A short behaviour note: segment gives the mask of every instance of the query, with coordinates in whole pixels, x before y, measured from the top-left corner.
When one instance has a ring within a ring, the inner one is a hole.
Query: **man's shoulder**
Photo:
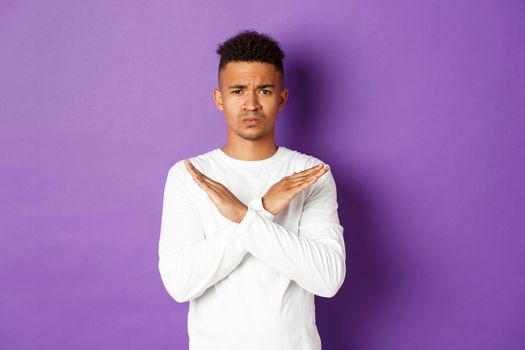
[[[319,178],[317,182],[312,186],[307,189],[306,194],[319,188],[323,188],[327,186],[335,186],[335,180],[333,176],[331,166],[318,157],[295,150],[288,149],[286,153],[288,158],[285,160],[291,164],[295,172],[299,172],[313,167],[319,164],[323,164],[327,165],[330,169],[329,171]]]
[[[302,152],[297,150],[292,149],[282,146],[285,151],[285,156],[286,160],[296,164],[301,167],[305,169],[309,168],[321,163],[326,164],[322,160],[315,156],[308,154]]]
[[[169,172],[178,173],[186,173],[186,167],[184,163],[185,160],[189,160],[198,170],[202,171],[202,168],[205,164],[210,162],[217,157],[217,149],[214,149],[207,152],[184,158],[178,160],[169,168]]]

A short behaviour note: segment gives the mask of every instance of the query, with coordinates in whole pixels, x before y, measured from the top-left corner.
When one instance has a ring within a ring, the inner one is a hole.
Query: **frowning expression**
[[[288,96],[288,90],[284,88],[284,84],[282,74],[272,63],[235,61],[226,64],[219,74],[219,88],[215,90],[213,94],[217,108],[223,112],[228,129],[228,137],[238,137],[248,140],[259,140],[266,137],[273,137],[275,125],[279,111],[283,109]]]

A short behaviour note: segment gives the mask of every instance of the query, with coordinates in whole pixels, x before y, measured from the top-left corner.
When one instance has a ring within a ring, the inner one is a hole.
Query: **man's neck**
[[[246,160],[250,161],[261,160],[269,158],[274,155],[277,150],[280,147],[273,142],[275,141],[260,143],[262,142],[251,141],[245,140],[246,142],[239,143],[235,143],[229,142],[224,146],[221,149],[225,154],[233,158],[241,160]]]

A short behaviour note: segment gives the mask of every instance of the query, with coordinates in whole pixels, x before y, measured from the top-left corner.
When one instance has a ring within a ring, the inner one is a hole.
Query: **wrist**
[[[248,210],[248,208],[247,206],[243,204],[243,205],[239,211],[238,218],[236,221],[236,223],[240,223],[244,218]]]
[[[263,209],[264,209],[269,212],[269,209],[268,211],[267,206],[265,201],[265,197],[263,197],[265,196],[261,197],[261,202]]]
[[[270,213],[270,214],[275,215],[277,214],[275,213],[274,213],[269,209],[268,202],[265,200],[264,195],[261,199],[261,202],[263,209]]]

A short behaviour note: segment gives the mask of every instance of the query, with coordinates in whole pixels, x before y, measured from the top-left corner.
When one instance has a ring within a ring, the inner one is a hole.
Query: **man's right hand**
[[[291,175],[285,177],[278,182],[271,186],[262,199],[263,207],[269,212],[275,215],[287,207],[293,198],[301,191],[313,184],[323,175],[329,170],[328,166],[319,163],[318,165],[300,172],[295,172]]]

